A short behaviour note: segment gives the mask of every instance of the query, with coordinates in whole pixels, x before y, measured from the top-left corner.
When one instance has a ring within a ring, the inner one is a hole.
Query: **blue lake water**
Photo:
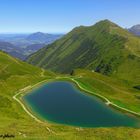
[[[89,95],[83,91],[80,91],[79,88],[70,82],[60,81],[55,81],[57,82],[53,82],[47,83],[32,91],[24,96],[23,95],[23,100],[26,105],[30,110],[31,112],[41,119],[54,122],[57,123],[76,126],[87,127],[110,127],[121,126],[136,127],[140,127],[140,120],[137,118],[133,116],[127,115],[110,107],[109,107],[102,101],[96,97],[94,96]]]

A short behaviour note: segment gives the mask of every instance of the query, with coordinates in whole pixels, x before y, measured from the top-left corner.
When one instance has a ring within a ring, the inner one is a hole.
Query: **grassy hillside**
[[[140,134],[140,130],[132,128],[125,128],[121,127],[117,128],[83,128],[73,127],[55,124],[47,122],[42,124],[37,122],[28,115],[23,109],[18,102],[13,99],[13,97],[19,90],[28,86],[33,85],[45,79],[55,78],[55,76],[53,73],[40,69],[20,61],[13,58],[5,53],[1,52],[0,53],[0,135],[6,134],[10,134],[15,135],[14,140],[24,139],[27,140],[70,140],[74,139],[79,140],[103,140],[101,139],[108,140],[127,140],[125,139],[132,140],[139,140]],[[115,80],[113,83],[111,79],[95,73],[92,73],[88,71],[79,70],[75,72],[74,77],[82,83],[86,84],[86,87],[94,91],[98,89],[98,85],[102,87],[102,91],[108,90],[103,86],[108,86],[105,84],[101,81],[112,83],[112,86],[116,85]],[[106,91],[105,96],[111,95],[110,100],[114,96]],[[121,83],[116,87],[125,87]],[[116,92],[114,98],[114,99],[118,98]],[[79,80],[76,78],[82,76]],[[135,104],[137,108],[137,101]],[[120,97],[123,94],[119,94]],[[98,92],[102,95],[103,93]],[[133,96],[128,96],[131,97]]]
[[[18,140],[19,138],[17,137],[23,137],[24,139],[24,133],[31,135],[34,133],[37,135],[42,135],[40,134],[45,128],[38,127],[38,124],[31,118],[26,113],[22,108],[19,103],[16,102],[13,98],[14,95],[21,89],[27,86],[32,85],[47,78],[55,76],[54,75],[54,74],[50,72],[44,71],[40,69],[30,65],[24,62],[22,62],[14,58],[7,54],[0,51],[0,135],[7,134],[12,134],[16,136]],[[36,129],[31,129],[34,128]]]
[[[74,69],[78,68],[82,68],[96,71],[106,75],[113,76],[127,81],[132,82],[136,85],[140,83],[140,39],[134,36],[126,30],[111,22],[107,20],[99,22],[92,26],[87,27],[81,26],[74,29],[69,33],[59,40],[48,46],[40,50],[34,54],[29,57],[27,61],[32,64],[48,69],[58,72],[65,73],[70,73]]]
[[[74,73],[75,77],[79,77],[79,76],[81,77],[76,79],[85,89],[89,89],[94,92],[99,94],[102,95],[107,98],[112,102],[122,107],[124,107],[128,109],[132,110],[138,113],[140,112],[140,92],[139,90],[132,87],[131,86],[130,84],[121,80],[117,80],[113,78],[106,76],[102,76],[104,75],[94,72],[92,72],[88,70],[76,70]]]

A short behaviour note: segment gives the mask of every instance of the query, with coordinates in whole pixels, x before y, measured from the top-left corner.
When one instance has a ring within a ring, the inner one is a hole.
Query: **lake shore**
[[[109,105],[114,108],[124,111],[131,113],[133,112],[130,112],[126,109],[124,110],[120,107],[117,106],[113,104],[106,98],[97,94],[87,90],[80,86],[80,84],[72,77],[57,77],[54,79],[50,79],[44,80],[32,86],[29,86],[22,89],[14,96],[12,97],[18,102],[19,102],[28,115],[30,115],[33,119],[37,121],[37,122],[44,123],[43,121],[36,117],[36,115],[33,115],[31,111],[29,111],[22,101],[21,99],[18,99],[20,95],[20,98],[22,94],[22,96],[27,93],[29,92],[27,91],[30,91],[34,88],[36,88],[43,84],[47,82],[47,83],[53,81],[62,80],[63,82],[64,78],[67,82],[67,80],[73,82],[71,83],[75,83],[80,90],[81,88],[81,90],[89,93],[93,93],[91,94],[94,95],[98,97],[104,101],[105,101],[106,105]],[[136,115],[135,113],[134,115]]]

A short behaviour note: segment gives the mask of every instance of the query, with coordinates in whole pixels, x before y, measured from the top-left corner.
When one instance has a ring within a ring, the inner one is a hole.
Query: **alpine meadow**
[[[6,0],[1,2],[0,9],[1,17],[0,40],[0,139],[29,140],[140,140],[140,22],[138,14],[140,11],[139,6],[140,2],[136,0],[132,1],[121,1],[101,0],[89,1],[74,0],[68,1],[40,0],[20,1],[16,0],[10,1]]]

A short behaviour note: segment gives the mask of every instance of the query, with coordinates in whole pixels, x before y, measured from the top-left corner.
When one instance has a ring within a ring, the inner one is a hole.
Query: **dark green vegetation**
[[[136,86],[134,86],[134,88],[140,90],[140,85]]]
[[[137,119],[123,114],[109,107],[102,101],[96,97],[94,96],[90,96],[84,92],[79,90],[74,84],[69,82],[63,81],[57,81],[53,82],[47,83],[40,87],[35,90],[34,90],[27,94],[22,98],[25,104],[29,107],[30,107],[31,112],[34,112],[38,117],[41,116],[40,119],[45,120],[49,120],[57,123],[70,125],[82,127],[112,127],[121,126],[132,127],[136,127],[140,128],[140,119]]]
[[[78,68],[82,68],[91,70],[110,76],[127,81],[134,84],[134,86],[140,83],[140,39],[136,37],[130,33],[126,30],[111,22],[106,20],[94,24],[96,25],[88,27],[81,26],[74,29],[69,33],[62,38],[55,42],[40,50],[34,54],[29,57],[28,62],[35,65],[58,72],[65,73],[71,73],[72,70]]]
[[[139,140],[140,134],[140,129],[128,128],[119,127],[117,128],[98,128],[94,129],[84,128],[79,128],[61,125],[57,125],[52,123],[46,122],[45,124],[41,124],[37,122],[28,115],[23,109],[20,104],[13,99],[13,97],[19,90],[29,86],[37,83],[45,79],[48,80],[51,78],[53,79],[55,76],[53,73],[39,69],[30,65],[15,59],[5,53],[0,52],[0,134],[15,134],[15,140],[23,139],[28,140],[66,140],[64,139],[70,140],[74,139],[79,140],[120,140]],[[121,105],[123,101],[125,103],[130,107],[140,109],[138,99],[133,97],[139,94],[138,90],[132,89],[134,90],[131,95],[131,89],[120,82],[99,74],[87,71],[79,70],[74,73],[75,77],[84,87],[102,94],[110,99],[116,99]],[[79,75],[83,77],[79,79]],[[127,93],[123,93],[127,91]]]

